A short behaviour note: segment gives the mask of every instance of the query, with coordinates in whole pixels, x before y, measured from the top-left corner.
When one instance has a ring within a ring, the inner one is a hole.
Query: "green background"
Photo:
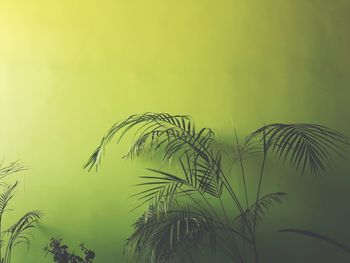
[[[128,213],[135,203],[129,196],[136,190],[131,187],[149,164],[144,161],[129,162],[120,159],[128,144],[109,147],[102,167],[97,174],[84,171],[82,166],[105,132],[113,123],[131,114],[149,111],[188,114],[192,115],[198,125],[211,126],[224,139],[232,138],[233,127],[237,128],[240,134],[245,134],[268,122],[310,122],[324,124],[350,134],[349,114],[350,52],[350,2],[346,0],[268,0],[264,1],[238,0],[148,0],[102,0],[98,1],[66,0],[55,1],[47,0],[0,0],[0,155],[8,161],[19,159],[31,169],[19,175],[21,183],[9,220],[30,209],[41,209],[45,214],[44,220],[36,232],[31,250],[19,249],[15,251],[14,262],[53,262],[45,257],[41,249],[52,236],[61,236],[74,248],[83,241],[98,254],[95,263],[124,262],[121,256],[123,241],[131,231],[130,226],[141,211]],[[271,172],[269,187],[273,190],[291,192],[284,206],[276,207],[266,219],[259,241],[264,251],[266,262],[350,262],[341,251],[321,243],[286,234],[277,234],[274,230],[285,227],[305,227],[331,236],[350,245],[348,174],[346,162],[342,162],[341,168],[328,177],[316,178],[292,176],[293,172]]]

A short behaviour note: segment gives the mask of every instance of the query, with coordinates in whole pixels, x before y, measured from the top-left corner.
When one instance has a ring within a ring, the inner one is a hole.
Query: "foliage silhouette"
[[[228,157],[211,128],[197,129],[188,115],[172,115],[164,113],[147,113],[129,116],[126,120],[116,123],[102,139],[100,144],[85,165],[87,169],[98,168],[107,144],[114,139],[118,142],[135,127],[135,138],[129,150],[124,157],[132,159],[143,154],[151,154],[158,151],[162,152],[162,169],[148,169],[151,175],[140,176],[145,181],[139,184],[142,190],[134,195],[140,202],[139,206],[148,207],[144,213],[134,225],[134,232],[126,242],[125,255],[140,262],[151,262],[156,263],[167,262],[175,258],[183,258],[193,263],[193,247],[210,247],[213,253],[219,246],[234,262],[259,262],[259,255],[256,240],[256,228],[265,213],[274,205],[282,202],[286,194],[281,192],[271,193],[261,196],[266,164],[269,158],[280,160],[294,168],[302,174],[309,173],[317,176],[330,170],[333,156],[342,156],[343,148],[348,145],[348,138],[339,132],[320,125],[310,124],[287,124],[277,123],[264,126],[249,134],[241,143],[236,133],[232,152]],[[261,158],[261,165],[257,175],[257,187],[248,187],[246,180],[245,165],[248,158]],[[225,157],[234,160],[241,172],[240,176],[234,175],[236,180],[241,177],[244,187],[244,198],[237,196],[237,187],[233,182],[232,177],[223,164]],[[249,194],[256,190],[253,200]],[[169,169],[165,169],[165,163],[169,163]],[[244,253],[248,248],[252,253]],[[313,238],[321,238],[315,234]]]
[[[61,244],[62,240],[63,239],[56,238],[52,238],[50,242],[44,249],[46,253],[46,255],[49,253],[53,255],[53,258],[54,262],[61,263],[92,263],[95,257],[95,253],[92,251],[86,248],[83,243],[79,246],[81,251],[85,254],[84,258],[74,254],[73,252],[69,252],[68,250],[68,246],[66,245]]]
[[[10,202],[15,195],[15,191],[18,185],[18,181],[12,184],[8,184],[4,182],[0,182],[0,187],[2,188],[2,192],[0,194],[0,257],[1,263],[10,263],[12,258],[12,252],[15,247],[21,244],[26,245],[29,249],[31,236],[30,230],[36,227],[36,223],[41,219],[42,215],[41,211],[30,211],[25,214],[16,222],[11,226],[4,231],[3,221],[5,213],[9,210],[9,206]],[[25,168],[17,162],[13,162],[7,165],[0,163],[0,179],[4,179],[6,177],[12,174],[25,170]],[[4,247],[5,253],[2,252]]]

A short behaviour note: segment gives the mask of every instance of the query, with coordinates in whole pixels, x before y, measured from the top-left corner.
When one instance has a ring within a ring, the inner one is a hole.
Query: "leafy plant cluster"
[[[49,253],[53,255],[53,258],[54,262],[61,263],[92,263],[95,257],[95,253],[84,246],[84,244],[80,244],[80,249],[83,253],[85,257],[81,257],[68,250],[68,246],[61,243],[63,239],[56,238],[52,238],[50,242],[44,249],[47,255]]]
[[[129,131],[135,130],[134,140],[124,158],[133,159],[144,154],[162,153],[160,168],[147,168],[147,174],[141,176],[140,191],[133,196],[140,202],[136,208],[140,207],[146,210],[134,224],[134,230],[125,243],[125,257],[137,262],[164,263],[179,259],[185,262],[196,262],[197,251],[224,252],[231,262],[245,263],[261,261],[257,239],[257,228],[264,215],[276,204],[283,202],[286,193],[278,191],[265,194],[264,186],[269,160],[277,160],[295,169],[301,174],[310,174],[316,176],[329,172],[334,157],[343,157],[344,148],[350,144],[348,138],[339,132],[321,125],[299,123],[291,124],[277,123],[263,126],[240,140],[234,130],[235,140],[228,151],[217,138],[213,130],[209,128],[197,128],[190,117],[186,115],[172,115],[164,113],[147,113],[134,115],[114,125],[102,139],[100,144],[84,167],[90,169],[99,167],[106,146],[114,139],[119,143]],[[2,181],[8,176],[26,169],[17,162],[6,165],[0,164],[0,263],[11,263],[13,249],[20,244],[30,246],[31,231],[42,218],[42,213],[36,210],[25,213],[19,220],[8,227],[3,226],[4,219],[19,182],[9,183]],[[92,263],[96,254],[81,243],[80,247],[83,257],[70,252],[67,245],[62,244],[62,239],[52,238],[50,242],[44,249],[46,253],[52,255],[55,263]],[[294,233],[324,241],[350,254],[350,248],[326,236],[308,230],[287,228],[277,231],[287,233]],[[259,164],[254,184],[247,183],[247,170],[248,158]],[[224,165],[227,160],[238,167],[239,172],[232,171]],[[239,185],[243,185],[243,194],[238,194]]]
[[[123,157],[133,159],[143,154],[162,153],[160,169],[148,169],[148,173],[140,178],[144,181],[138,185],[142,188],[135,196],[139,202],[138,207],[146,207],[145,212],[134,225],[134,231],[126,242],[125,255],[139,262],[163,263],[180,258],[193,262],[195,248],[201,248],[206,252],[208,245],[214,253],[218,247],[225,252],[232,262],[260,262],[256,230],[259,223],[265,213],[274,205],[282,202],[287,194],[282,192],[265,193],[263,188],[268,160],[275,159],[294,168],[301,174],[310,174],[318,176],[329,171],[334,157],[343,155],[343,148],[348,145],[348,138],[339,132],[321,125],[299,123],[291,124],[277,123],[264,126],[247,135],[244,139],[240,141],[235,131],[235,141],[229,152],[225,151],[211,128],[197,128],[190,117],[185,115],[172,115],[164,113],[146,113],[131,116],[113,126],[102,139],[100,144],[85,165],[87,169],[98,168],[107,144],[114,139],[119,143],[129,131],[135,130],[134,139],[129,151]],[[256,185],[247,185],[246,165],[249,158],[254,158],[260,165],[255,177]],[[280,232],[292,232],[324,240],[346,251],[339,243],[310,231],[297,229],[284,229]],[[224,159],[229,160],[239,167],[240,173],[234,173],[224,167]],[[243,196],[237,195],[237,180],[241,180],[244,190]]]
[[[4,227],[4,218],[6,214],[10,209],[9,206],[11,201],[15,194],[15,191],[19,184],[18,180],[11,184],[1,181],[0,184],[1,191],[0,194],[0,263],[10,263],[12,258],[13,249],[22,243],[28,247],[30,246],[31,229],[33,229],[42,216],[41,212],[36,210],[28,212],[23,215],[15,222],[9,227],[7,228]],[[13,162],[8,165],[0,164],[0,180],[2,180],[6,177],[12,174],[25,170],[25,168],[17,162]]]
[[[41,212],[36,210],[30,211],[26,213],[10,226],[5,228],[4,221],[6,213],[11,210],[9,206],[16,192],[15,192],[19,184],[19,180],[16,180],[12,183],[5,182],[4,179],[10,175],[26,170],[27,169],[18,162],[13,162],[8,165],[0,164],[0,263],[8,263],[12,262],[13,249],[22,244],[29,248],[31,244],[32,232],[31,230],[35,228],[43,216]],[[65,263],[92,263],[96,253],[86,248],[83,243],[79,247],[84,254],[84,258],[69,252],[67,245],[61,245],[61,239],[52,239],[49,245],[45,249],[46,253],[52,253],[54,256],[54,262]]]

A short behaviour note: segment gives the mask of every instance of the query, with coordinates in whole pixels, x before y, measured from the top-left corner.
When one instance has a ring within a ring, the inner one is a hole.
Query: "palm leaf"
[[[118,142],[132,129],[139,126],[135,134],[135,139],[129,151],[124,157],[127,158],[133,158],[145,152],[155,151],[162,147],[164,148],[163,160],[171,160],[174,155],[180,156],[187,151],[191,151],[208,162],[212,154],[211,149],[214,142],[214,134],[210,128],[202,128],[197,132],[189,116],[183,115],[172,115],[165,113],[147,113],[134,115],[121,122],[115,124],[102,139],[100,144],[88,160],[84,167],[90,170],[94,167],[98,168],[106,145],[119,133],[119,137],[115,140]]]
[[[184,178],[181,178],[176,175],[156,169],[147,169],[157,175],[143,176],[139,177],[146,181],[135,186],[146,186],[148,188],[131,196],[135,197],[136,196],[141,203],[135,208],[137,208],[146,203],[151,203],[154,208],[161,209],[167,211],[167,207],[171,205],[172,201],[176,199],[180,194],[184,194],[188,195],[193,192],[197,192],[203,194],[208,194],[216,197],[220,196],[222,189],[222,184],[220,181],[216,180],[212,173],[212,170],[202,165],[193,168],[189,163],[187,167],[180,159],[181,166],[183,170]],[[217,184],[220,186],[218,190]]]
[[[174,199],[176,194],[178,193],[178,189],[183,185],[188,183],[186,181],[172,174],[158,170],[152,169],[147,169],[150,171],[157,174],[157,176],[140,176],[147,181],[143,183],[137,184],[137,186],[145,186],[149,187],[147,189],[133,195],[138,197],[138,200],[142,202],[136,208],[146,203],[152,203],[152,206],[158,210],[163,209],[166,211],[168,207]]]
[[[215,249],[216,239],[216,226],[214,221],[203,214],[194,214],[187,209],[183,209],[162,214],[162,217],[158,217],[154,208],[151,205],[149,209],[134,225],[134,232],[129,239],[127,239],[124,253],[127,256],[135,257],[139,259],[150,259],[150,262],[160,263],[167,262],[176,255],[183,253],[188,253],[192,247],[200,246],[201,241],[206,238],[210,241],[212,249]]]
[[[348,138],[341,133],[324,126],[312,124],[282,124],[278,123],[265,126],[252,133],[248,138],[248,141],[255,137],[263,137],[259,140],[265,142],[265,150],[274,153],[274,156],[284,161],[284,162],[288,160],[290,165],[300,171],[304,174],[307,168],[313,175],[318,175],[322,172],[327,172],[331,166],[332,156],[335,155],[342,156],[344,146],[349,144]]]
[[[42,215],[43,214],[39,211],[30,211],[24,215],[14,224],[7,230],[5,232],[9,237],[7,245],[6,250],[4,261],[4,263],[8,263],[11,262],[12,250],[15,246],[22,244],[26,245],[28,248],[30,245],[30,239],[31,235],[29,231],[35,227],[37,222],[41,219]]]
[[[30,245],[30,241],[29,237],[30,235],[29,230],[35,227],[36,223],[42,218],[42,213],[39,211],[30,211],[22,216],[20,219],[7,230],[4,232],[9,235],[9,241],[7,246],[7,250],[11,250],[14,247],[18,245],[23,243],[28,246]]]
[[[255,226],[261,219],[264,214],[272,207],[277,203],[281,203],[285,197],[287,193],[279,192],[275,192],[277,193],[272,193],[268,194],[261,198],[247,209],[244,213],[244,214],[239,215],[236,219],[237,220],[243,225],[247,222],[248,222],[250,226]]]
[[[187,183],[199,192],[203,194],[207,193],[208,194],[215,197],[220,197],[222,193],[223,189],[223,183],[220,177],[221,175],[221,156],[219,151],[215,158],[210,163],[201,161],[201,159],[196,156],[193,158],[186,152],[179,160],[180,165],[183,173],[186,179],[185,179]]]
[[[13,197],[13,192],[17,186],[18,182],[14,183],[16,184],[10,185],[3,185],[5,189],[4,190],[0,195],[0,217],[2,216],[6,209],[10,201]]]
[[[339,242],[332,239],[328,237],[311,231],[300,229],[283,229],[278,231],[278,232],[293,233],[299,234],[304,236],[320,240],[324,241],[335,246],[344,251],[348,253],[350,253],[350,248]]]
[[[7,165],[3,165],[3,162],[0,163],[0,179],[2,179],[7,176],[13,173],[15,173],[26,170],[27,169],[23,166],[17,161],[13,162],[12,162]]]

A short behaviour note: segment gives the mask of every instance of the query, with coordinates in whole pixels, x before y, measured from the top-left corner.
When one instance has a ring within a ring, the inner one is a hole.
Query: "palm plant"
[[[15,247],[21,244],[25,244],[29,248],[31,235],[30,230],[35,227],[37,222],[41,219],[42,215],[40,211],[31,211],[24,214],[20,219],[5,230],[3,230],[3,224],[5,212],[6,212],[10,209],[8,207],[12,198],[14,197],[15,191],[18,185],[18,181],[12,184],[8,184],[1,181],[0,186],[3,190],[0,194],[0,259],[1,263],[10,263],[12,256],[12,252]],[[25,168],[17,162],[13,162],[8,165],[3,165],[3,163],[0,164],[0,180],[11,174],[19,172],[25,170]]]
[[[160,113],[146,113],[131,116],[113,126],[102,139],[100,144],[85,165],[87,169],[97,168],[100,164],[106,145],[114,139],[119,142],[135,127],[135,138],[129,150],[124,157],[132,159],[141,155],[162,151],[161,162],[170,166],[162,165],[160,169],[148,169],[150,175],[140,176],[145,181],[139,184],[143,188],[134,196],[140,201],[139,205],[147,209],[134,225],[134,232],[126,242],[125,255],[141,262],[151,262],[156,263],[167,262],[180,257],[193,263],[194,251],[210,246],[212,252],[218,249],[226,253],[232,262],[260,262],[256,238],[256,228],[263,215],[274,205],[283,201],[286,194],[281,192],[262,194],[266,163],[271,157],[291,166],[302,174],[308,173],[319,175],[329,170],[334,156],[342,156],[344,146],[348,144],[347,137],[334,130],[320,125],[310,124],[285,124],[279,123],[266,125],[248,135],[241,143],[236,133],[232,154],[226,153],[210,128],[197,129],[189,116]],[[261,162],[257,178],[256,187],[248,187],[245,165],[248,158],[260,158]],[[306,230],[284,229],[283,232],[293,232],[325,240],[334,245],[340,244],[333,240]],[[236,161],[241,174],[233,174],[223,165],[226,158]],[[244,188],[243,196],[238,196],[237,180],[241,180]],[[254,189],[254,199],[250,198]],[[249,249],[252,253],[244,253]]]

